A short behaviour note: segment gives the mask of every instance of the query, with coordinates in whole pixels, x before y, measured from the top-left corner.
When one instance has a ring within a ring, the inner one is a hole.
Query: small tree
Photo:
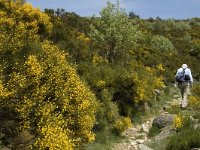
[[[129,51],[133,48],[136,43],[136,38],[138,33],[137,28],[136,26],[133,26],[127,15],[124,10],[120,9],[119,4],[118,2],[115,6],[115,4],[110,4],[112,3],[108,2],[106,7],[101,11],[101,17],[96,19],[96,26],[92,25],[91,27],[91,31],[90,35],[92,39],[98,43],[101,47],[98,47],[99,51],[98,51],[100,55],[107,59],[111,62],[119,60],[123,60],[123,62],[124,62],[128,61]]]

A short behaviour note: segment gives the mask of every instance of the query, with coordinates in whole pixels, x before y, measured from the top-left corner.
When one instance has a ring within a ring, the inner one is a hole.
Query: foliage
[[[155,19],[157,20],[153,21],[149,27],[152,30],[158,33],[160,33],[172,31],[178,33],[176,32],[181,32],[185,30],[189,30],[190,29],[190,25],[187,23],[183,21],[179,21],[177,22],[176,20],[172,19],[168,19],[164,21],[159,19]]]
[[[200,134],[200,129],[198,128],[196,129],[192,128],[188,128],[184,130],[183,131],[176,134],[171,137],[170,138],[168,144],[167,142],[166,150],[186,150],[194,148],[196,148],[200,147],[200,140],[199,142]]]
[[[121,76],[121,72],[116,72],[115,70],[116,68],[112,66],[105,61],[100,57],[95,56],[95,57],[91,65],[90,65],[83,63],[79,69],[79,71],[84,78],[89,84],[92,88],[100,102],[97,110],[96,117],[97,121],[95,126],[95,130],[104,132],[106,129],[106,132],[110,132],[114,129],[114,124],[120,119],[119,108],[118,104],[114,99],[114,94],[116,93],[115,84],[118,84],[117,79]]]
[[[178,115],[174,118],[173,122],[173,126],[177,129],[178,129],[182,128],[183,124],[183,121],[182,116]]]
[[[117,121],[114,127],[114,130],[116,134],[120,135],[120,133],[121,133],[126,129],[131,127],[132,126],[131,119],[127,117],[122,117],[121,119]]]
[[[100,106],[98,110],[97,111],[97,116],[96,114],[97,122],[95,127],[97,127],[95,128],[101,131],[107,130],[107,132],[111,131],[112,130],[115,123],[120,118],[119,114],[119,110],[117,105],[115,104],[117,103],[112,102],[112,98],[107,89],[103,89],[100,93],[100,100],[104,102],[102,102],[101,101]]]
[[[83,18],[82,18],[74,13],[70,13],[66,12],[63,9],[63,12],[58,12],[62,10],[60,10],[54,11],[56,10],[49,9],[45,9],[45,13],[47,13],[51,18],[52,23],[53,21],[53,28],[49,38],[51,40],[58,46],[65,51],[71,55],[69,56],[71,56],[69,60],[75,62],[86,61],[87,59],[92,57],[91,54],[92,53],[89,47],[91,43],[91,39],[88,37],[89,23],[90,23],[89,19]],[[56,12],[60,14],[59,16],[55,16]]]
[[[44,35],[38,35],[49,29],[51,24],[48,20],[48,16],[42,13],[37,9],[33,9],[30,5],[26,3],[22,5],[14,2],[0,1],[2,9],[1,12],[2,17],[0,22],[3,40],[0,41],[1,49],[0,53],[4,56],[0,68],[0,104],[1,102],[0,110],[5,109],[16,114],[13,119],[18,121],[21,124],[16,128],[18,132],[22,131],[26,129],[35,136],[32,148],[45,149],[71,149],[84,143],[90,142],[94,140],[95,136],[92,130],[95,120],[95,114],[97,103],[93,94],[85,84],[80,79],[75,70],[67,61],[67,53],[61,52],[58,48],[47,41],[40,42],[39,38]],[[44,29],[40,30],[41,25],[44,25]],[[7,38],[12,42],[5,42]],[[31,44],[26,41],[31,39]]]
[[[5,26],[6,26],[7,29],[13,29],[9,31],[11,32],[13,30],[17,29],[15,28],[23,30],[24,29],[28,30],[27,34],[32,35],[36,32],[36,33],[43,34],[48,33],[51,31],[52,25],[49,21],[49,17],[38,9],[33,8],[30,4],[26,3],[23,4],[19,1],[16,2],[12,1],[1,0],[0,2],[1,6],[1,24]],[[9,14],[9,15],[7,14],[8,12]]]
[[[7,94],[1,95],[2,99],[1,103],[5,106],[9,106],[20,114],[20,118],[23,120],[23,124],[22,128],[34,129],[33,132],[38,135],[35,146],[42,148],[49,147],[50,149],[54,149],[54,147],[66,148],[68,149],[72,148],[72,143],[76,143],[76,145],[94,140],[94,135],[91,131],[94,121],[95,102],[92,94],[81,82],[76,75],[75,70],[68,65],[65,60],[65,55],[59,52],[59,50],[52,46],[45,43],[42,46],[44,53],[42,58],[38,60],[37,56],[30,55],[24,65],[19,68],[21,70],[9,74],[11,78],[5,88],[9,88],[13,93],[9,95]],[[10,99],[14,98],[16,99],[14,105]],[[55,141],[59,135],[60,136],[59,141]],[[70,147],[66,147],[68,144]]]
[[[136,69],[134,70],[135,72],[133,74],[133,81],[135,84],[135,89],[136,93],[135,100],[138,102],[146,102],[151,101],[154,97],[155,96],[153,91],[156,89],[160,89],[164,86],[163,82],[163,78],[161,77],[157,77],[156,74],[156,69],[151,68],[149,67],[145,67],[141,65],[137,65]],[[162,69],[164,68],[159,68]]]
[[[122,139],[122,137],[117,136],[119,135],[111,134],[110,132],[104,131],[102,132],[97,132],[96,134],[96,138],[95,142],[88,144],[81,148],[81,150],[92,150],[96,149],[94,150],[110,149],[111,147],[112,145],[113,147],[113,143],[117,143],[121,141]]]
[[[200,102],[200,85],[198,82],[196,85],[195,83],[193,87],[192,88],[192,94],[193,95],[189,96],[189,105],[194,109],[198,110]]]
[[[151,41],[152,45],[151,43],[153,49],[158,49],[165,52],[165,51],[170,50],[174,50],[174,47],[170,40],[166,38],[163,36],[154,36]]]
[[[200,40],[198,39],[194,39],[192,42],[192,48],[190,52],[190,54],[198,59],[200,58]]]
[[[139,32],[137,31],[137,27],[132,25],[128,18],[127,14],[122,10],[120,9],[119,4],[114,5],[109,2],[108,2],[106,7],[100,12],[101,16],[100,18],[95,20],[95,25],[91,25],[91,30],[90,35],[93,41],[97,43],[98,43],[97,48],[96,48],[99,55],[107,59],[111,62],[116,61],[121,61],[126,62],[128,61],[129,51],[132,49],[136,42],[136,37],[138,36]]]
[[[160,128],[157,126],[153,125],[150,129],[148,135],[148,137],[154,137],[155,136],[161,132],[161,128]]]
[[[140,18],[139,15],[138,16],[135,12],[131,11],[130,13],[129,11],[129,18],[131,19],[136,18]]]

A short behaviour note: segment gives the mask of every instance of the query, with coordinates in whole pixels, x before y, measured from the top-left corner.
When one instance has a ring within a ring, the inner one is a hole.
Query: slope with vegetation
[[[14,1],[0,0],[0,62],[0,116],[1,120],[0,127],[0,145],[9,147],[13,149],[27,149],[31,147],[37,149],[74,149],[82,147],[90,147],[89,143],[93,141],[92,146],[101,142],[102,145],[109,141],[111,137],[116,137],[127,128],[131,126],[148,111],[148,108],[154,108],[156,97],[159,91],[163,91],[169,84],[173,82],[176,69],[183,63],[187,63],[191,68],[195,79],[199,81],[200,29],[200,20],[196,18],[184,20],[176,20],[172,19],[166,20],[152,18],[145,20],[140,18],[132,12],[129,16],[120,8],[119,3],[115,4],[108,2],[106,7],[101,10],[100,17],[81,17],[74,13],[65,12],[65,9],[45,9],[44,13],[28,4],[23,1]],[[191,101],[195,103],[199,101],[198,91],[197,94],[191,97]]]

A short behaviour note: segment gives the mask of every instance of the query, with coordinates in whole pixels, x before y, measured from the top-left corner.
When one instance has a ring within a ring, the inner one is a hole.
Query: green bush
[[[200,107],[200,84],[198,83],[196,84],[192,87],[192,94],[189,98],[189,104],[193,109],[198,110]]]
[[[180,106],[178,105],[171,105],[171,107],[167,108],[166,107],[166,111],[170,113],[171,114],[178,114],[180,111]]]
[[[96,121],[95,130],[104,132],[105,131],[111,133],[112,128],[113,128],[115,123],[119,118],[120,117],[118,112],[119,112],[117,104],[111,101],[111,98],[109,94],[108,90],[105,89],[101,91],[100,94],[103,100],[103,102],[100,102],[98,109],[97,108]]]
[[[197,148],[200,147],[200,129],[188,128],[186,130],[186,128],[180,132],[176,134],[171,137],[170,138],[166,148],[166,150],[189,150],[193,148]]]
[[[123,117],[117,121],[114,127],[114,131],[117,135],[121,135],[119,134],[121,133],[126,129],[131,127],[132,126],[131,119],[127,117]]]
[[[192,89],[193,94],[200,97],[200,83],[197,84],[196,83]]]

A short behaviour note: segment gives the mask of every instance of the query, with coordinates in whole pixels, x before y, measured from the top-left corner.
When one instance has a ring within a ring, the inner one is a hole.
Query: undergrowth
[[[166,150],[189,150],[193,148],[197,148],[200,147],[200,131],[199,127],[198,129],[191,128],[187,128],[176,134],[175,134],[171,137],[170,138],[169,142],[167,143]]]

